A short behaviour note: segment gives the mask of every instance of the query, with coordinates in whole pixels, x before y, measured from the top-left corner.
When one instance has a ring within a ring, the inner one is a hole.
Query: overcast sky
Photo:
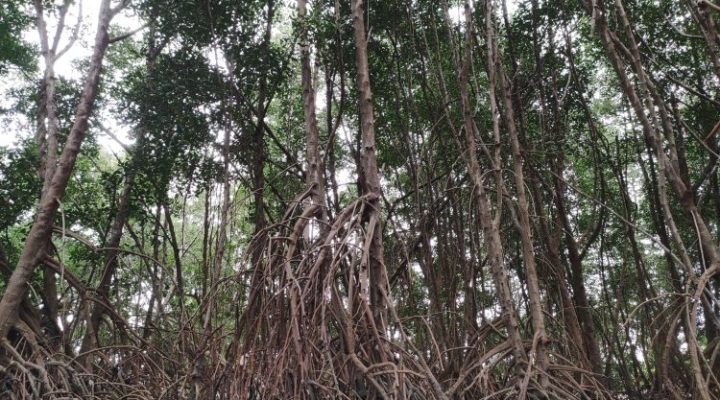
[[[78,39],[67,53],[55,63],[56,76],[78,81],[82,79],[86,71],[74,67],[76,61],[90,58],[92,51],[92,46],[97,26],[100,0],[78,0],[69,10],[66,19],[66,25],[58,48],[62,48],[67,44],[78,21],[78,15],[82,13],[81,27]],[[0,146],[10,146],[20,138],[29,137],[33,132],[27,130],[32,128],[17,123],[12,123],[0,131]],[[10,90],[20,86],[22,77],[17,72],[11,71],[4,81],[0,81],[0,107],[5,108],[11,106],[13,99],[6,93]],[[112,26],[121,31],[129,31],[140,27],[140,20],[125,10],[112,20]],[[35,25],[31,23],[23,34],[23,40],[39,48],[39,34]],[[98,139],[99,143],[109,150],[116,153],[122,152],[122,147],[102,133]],[[52,41],[57,25],[57,19],[55,15],[50,15],[46,13],[45,18],[48,28],[48,34]],[[131,141],[127,138],[126,129],[113,121],[107,126],[117,128],[116,135],[127,143]],[[38,79],[43,74],[45,66],[41,55],[38,54],[38,70],[35,77]],[[34,9],[29,10],[34,13]]]
[[[68,52],[55,63],[56,76],[81,81],[86,71],[74,67],[76,61],[89,58],[92,52],[92,45],[97,26],[100,0],[78,0],[70,9],[66,18],[66,25],[59,48],[63,48],[70,38],[77,21],[78,14],[82,14],[82,22],[79,38]],[[30,126],[21,126],[17,122],[0,130],[0,146],[11,146],[20,138],[28,137],[34,128]],[[4,81],[0,81],[0,108],[6,108],[12,105],[13,98],[7,95],[8,90],[19,87],[21,77],[16,73],[10,72]],[[141,26],[140,20],[125,9],[113,19],[112,25],[120,31],[131,31]],[[127,144],[131,142],[127,134],[128,128],[114,120],[109,113],[104,113],[103,118],[106,127],[112,128],[116,136]],[[105,148],[114,153],[122,153],[122,147],[107,135],[100,133],[97,141]],[[36,26],[32,23],[23,34],[23,39],[39,48],[39,40]],[[461,5],[450,8],[450,17],[455,23],[459,23],[463,18]],[[46,14],[49,36],[53,37],[57,24],[57,20],[54,15],[49,16]],[[38,68],[36,79],[42,75],[44,68],[42,56],[38,55]],[[514,13],[519,0],[512,0],[507,3],[510,14]],[[60,4],[60,0],[54,0]],[[136,35],[142,35],[141,31]]]

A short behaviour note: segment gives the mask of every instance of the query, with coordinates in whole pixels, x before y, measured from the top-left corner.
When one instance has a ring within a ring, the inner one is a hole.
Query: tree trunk
[[[456,68],[458,72],[457,81],[459,87],[464,129],[467,149],[466,160],[473,188],[473,196],[476,200],[488,258],[503,314],[507,316],[508,320],[507,326],[509,339],[517,368],[521,368],[525,355],[519,329],[519,323],[505,266],[498,218],[493,217],[490,203],[483,179],[483,173],[477,159],[476,136],[477,128],[473,119],[467,86],[472,59],[472,33],[473,29],[472,16],[470,5],[466,1],[465,6],[465,36],[464,57],[462,61],[455,57]],[[494,58],[494,45],[488,45],[487,50],[489,83],[488,81],[488,92],[494,92],[495,73]],[[499,126],[498,115],[493,115],[493,129],[496,149],[499,149]],[[491,1],[485,1],[486,24],[491,25]],[[486,29],[488,44],[495,40],[492,29]],[[502,181],[498,178],[499,184],[496,190],[502,192]],[[499,164],[498,154],[496,151],[494,163]],[[496,110],[498,105],[492,104],[492,109]],[[490,102],[494,103],[494,97],[490,97]]]
[[[523,168],[523,156],[516,126],[514,108],[511,95],[513,89],[504,71],[496,41],[492,39],[489,45],[493,47],[493,52],[496,58],[493,62],[498,65],[498,72],[488,79],[494,79],[493,86],[496,84],[498,75],[503,100],[505,121],[509,133],[513,162],[515,183],[518,207],[519,226],[523,259],[525,266],[528,290],[529,304],[532,323],[536,338],[532,341],[537,343],[535,348],[541,386],[546,386],[548,382],[546,372],[548,361],[545,347],[548,340],[546,333],[541,301],[541,297],[532,237],[532,226],[530,220],[528,203],[525,190],[525,182]],[[490,91],[492,109],[491,114],[495,118],[499,113],[494,91]],[[494,36],[494,25],[492,21],[487,23],[488,37]],[[492,20],[492,4],[489,0],[486,18]]]
[[[366,238],[370,240],[369,253],[366,258],[367,262],[361,262],[361,276],[366,273],[369,278],[366,284],[361,284],[361,288],[369,289],[369,293],[361,293],[362,297],[369,302],[378,331],[384,334],[385,320],[385,295],[389,296],[384,259],[382,234],[383,228],[380,219],[380,213],[382,190],[377,166],[373,108],[369,72],[363,3],[363,0],[351,0],[355,48],[355,57],[357,72],[357,86],[359,91],[360,129],[361,136],[360,167],[362,171],[360,183],[363,195],[368,195],[368,201],[367,214],[363,217],[368,223],[368,234]]]
[[[27,285],[35,268],[45,254],[44,251],[51,235],[52,227],[59,206],[59,202],[63,197],[88,126],[88,122],[94,103],[95,97],[99,83],[102,63],[109,41],[108,29],[110,21],[116,11],[110,9],[110,0],[103,0],[100,9],[98,29],[95,38],[94,48],[81,97],[75,113],[75,119],[60,159],[60,162],[47,190],[43,195],[39,204],[37,216],[30,230],[17,266],[7,284],[5,292],[0,303],[0,338],[6,337],[10,329],[16,321],[18,314],[18,307],[27,290]]]
[[[41,0],[35,0],[36,26],[39,34],[41,51],[45,65],[44,77],[41,83],[41,104],[38,111],[38,143],[40,147],[40,162],[39,175],[43,182],[41,197],[48,191],[57,166],[59,121],[57,115],[57,105],[55,97],[57,79],[55,73],[54,68],[57,57],[57,49],[59,40],[65,27],[64,20],[70,5],[70,1],[65,1],[59,11],[59,19],[52,44],[48,36],[47,27],[44,15],[44,6]],[[55,273],[50,267],[43,267],[43,297],[45,304],[43,311],[49,325],[60,334],[57,326],[58,310],[56,279]],[[59,337],[49,337],[53,347],[57,348]],[[46,247],[42,252],[51,251],[51,243],[49,239]]]

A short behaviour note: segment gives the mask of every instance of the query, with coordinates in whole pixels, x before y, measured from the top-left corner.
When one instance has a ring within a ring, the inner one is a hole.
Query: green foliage
[[[518,208],[521,189],[528,196],[533,252],[538,265],[542,305],[550,335],[551,360],[582,360],[568,330],[568,309],[588,312],[596,331],[584,333],[597,341],[609,387],[644,394],[655,390],[663,329],[675,325],[671,371],[689,371],[685,315],[671,313],[692,272],[703,272],[696,224],[670,186],[668,210],[660,208],[658,176],[663,173],[597,36],[598,26],[579,2],[554,1],[512,2],[514,10],[506,19],[499,0],[492,11],[499,46],[498,65],[510,82],[510,100],[519,134],[526,187],[516,187],[506,104],[500,99],[500,116],[491,116],[484,5],[476,0],[468,88],[478,154],[467,154],[456,62],[463,56],[466,27],[461,19],[462,2],[449,0],[452,16],[446,21],[442,1],[371,2],[366,14],[377,155],[384,193],[381,202],[385,267],[392,282],[390,293],[405,330],[408,357],[425,357],[443,386],[461,374],[465,365],[496,365],[478,374],[494,389],[510,379],[509,354],[474,363],[486,350],[505,343],[507,327],[484,325],[498,316],[500,304],[488,257],[488,237],[479,213],[477,189],[468,178],[468,156],[480,161],[482,183],[501,234],[502,258],[526,347],[534,342]],[[286,1],[267,1],[146,0],[133,2],[134,15],[148,26],[130,39],[112,44],[106,57],[99,101],[56,221],[98,247],[104,246],[126,184],[131,185],[130,208],[111,285],[110,304],[149,343],[172,362],[171,379],[194,368],[206,354],[235,356],[221,347],[242,343],[253,322],[264,349],[252,348],[247,354],[275,353],[285,339],[272,325],[288,319],[290,282],[305,286],[306,282],[274,270],[286,249],[293,224],[306,203],[292,201],[305,190],[306,139],[297,33],[300,27]],[[713,238],[720,232],[720,193],[717,170],[718,136],[708,135],[717,124],[719,91],[705,40],[685,4],[669,0],[625,0],[645,68],[660,100],[647,98],[648,115],[660,101],[670,109],[671,131],[662,133],[663,150],[671,155],[671,135],[683,156],[678,162]],[[356,203],[360,138],[355,51],[349,1],[312,0],[308,24],[321,152],[326,166],[329,226],[345,206]],[[0,149],[0,243],[11,264],[16,261],[33,217],[41,186],[37,143],[19,138],[13,147]],[[358,206],[329,243],[336,275],[323,278],[336,288],[340,306],[331,303],[321,318],[336,318],[358,276],[364,227],[348,233],[349,225],[367,226]],[[33,20],[24,14],[29,5],[15,0],[0,5],[0,76],[15,67],[30,72],[38,55],[18,38]],[[53,245],[68,271],[91,289],[99,283],[107,254],[73,238],[54,236]],[[6,115],[27,122],[18,138],[31,136],[38,114],[38,84],[13,83]],[[61,148],[66,140],[80,95],[80,83],[60,76],[56,85]],[[116,159],[101,149],[97,128],[118,122],[135,141]],[[328,249],[302,230],[288,270],[293,273]],[[599,0],[619,43],[628,42],[613,2]],[[327,324],[330,349],[345,357],[341,326],[333,322]],[[254,320],[241,319],[254,289],[266,295]],[[120,344],[119,328],[102,321],[100,342]],[[698,323],[701,350],[712,344],[706,318]],[[678,242],[685,243],[692,266],[677,265]],[[70,349],[82,340],[85,321],[80,321],[68,340]],[[622,60],[634,86],[640,77],[624,51]],[[68,305],[83,305],[74,289],[61,294]],[[219,243],[224,243],[219,265],[221,282],[212,282]],[[226,178],[229,190],[227,225],[221,227]],[[309,302],[312,292],[302,292],[302,307],[327,300],[325,293]],[[262,201],[266,226],[255,226],[257,201]],[[257,230],[270,237],[255,257]],[[590,310],[576,306],[581,292],[586,292]],[[670,215],[680,235],[668,241]],[[389,317],[393,342],[400,333],[393,315]],[[302,318],[320,318],[318,310],[304,309]],[[499,144],[493,137],[493,118],[499,118]],[[36,273],[32,288],[41,292],[42,273]],[[225,134],[229,136],[227,176],[225,170]],[[712,279],[708,290],[717,295],[717,281]],[[89,61],[80,59],[75,66],[81,71]],[[239,360],[225,360],[228,371]],[[498,149],[499,165],[489,158]],[[353,249],[343,257],[340,245]],[[272,39],[264,39],[268,22]]]
[[[30,219],[32,211],[37,201],[41,186],[41,182],[37,174],[39,163],[36,146],[33,141],[26,141],[16,148],[0,148],[0,229],[4,230],[18,223],[25,223]]]
[[[204,148],[215,141],[213,126],[217,127],[220,116],[220,97],[223,90],[221,85],[222,79],[200,54],[188,50],[178,52],[172,55],[161,55],[151,69],[138,69],[129,76],[130,82],[123,96],[126,111],[125,118],[142,127],[146,132],[146,137],[142,144],[140,158],[136,163],[136,168],[141,168],[159,194],[167,189],[172,177],[182,177],[185,182],[200,177],[207,178],[213,175],[212,161],[204,157]]]
[[[33,50],[27,43],[22,40],[21,36],[23,29],[29,25],[32,21],[31,17],[25,13],[24,6],[30,1],[24,0],[8,0],[0,3],[0,76],[4,75],[13,67],[17,68],[21,71],[26,72],[32,72],[36,67],[37,61]]]

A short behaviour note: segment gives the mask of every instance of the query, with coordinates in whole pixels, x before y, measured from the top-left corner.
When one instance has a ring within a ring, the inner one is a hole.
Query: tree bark
[[[59,201],[63,197],[82,143],[88,127],[88,120],[91,114],[100,79],[102,63],[109,41],[108,31],[110,22],[116,11],[110,8],[110,0],[103,0],[100,8],[98,29],[95,37],[94,48],[81,97],[75,113],[75,120],[61,156],[60,161],[47,190],[41,197],[37,215],[29,233],[17,266],[7,284],[5,292],[0,303],[0,338],[5,338],[17,319],[18,313],[18,307],[27,290],[27,286],[34,270],[44,255],[44,250],[50,238],[53,223],[59,207]]]
[[[357,86],[359,91],[360,129],[361,136],[360,167],[362,171],[360,183],[363,195],[368,195],[368,202],[367,213],[364,217],[368,224],[368,235],[370,240],[369,253],[366,258],[367,262],[361,262],[361,276],[364,272],[369,278],[365,285],[361,284],[361,288],[370,292],[360,294],[369,302],[378,331],[384,333],[385,322],[384,313],[385,306],[383,293],[388,296],[387,277],[385,268],[382,235],[383,228],[380,219],[380,214],[382,191],[377,165],[376,149],[372,95],[370,84],[363,0],[351,0],[355,49],[355,57],[357,72]]]
[[[101,300],[108,301],[112,278],[117,270],[119,249],[124,227],[128,220],[130,211],[132,191],[137,170],[141,166],[143,157],[143,148],[146,131],[141,125],[138,129],[138,135],[136,145],[132,149],[131,164],[125,175],[123,187],[117,206],[117,210],[105,242],[105,246],[108,250],[105,254],[102,273],[96,292]],[[98,336],[101,319],[107,310],[101,305],[94,302],[90,304],[91,309],[89,323],[81,349],[82,354],[99,346]],[[162,46],[156,47],[151,39],[146,56],[146,67],[152,68]]]
[[[511,95],[513,89],[505,73],[500,57],[496,41],[492,40],[488,45],[493,47],[493,52],[496,58],[493,62],[498,65],[496,74],[488,79],[495,79],[494,86],[498,75],[502,96],[506,126],[509,132],[513,163],[518,209],[519,227],[521,239],[522,256],[525,266],[528,290],[529,305],[533,329],[537,338],[536,353],[536,359],[540,370],[539,379],[542,386],[546,386],[548,382],[546,371],[548,364],[546,349],[547,337],[542,308],[539,280],[537,273],[528,203],[525,188],[525,181],[523,169],[523,156],[516,126],[513,101]],[[488,0],[487,18],[491,21],[487,23],[488,37],[494,36],[494,25],[492,21],[492,2]],[[494,91],[490,91],[491,103],[494,107],[490,112],[494,119],[499,113]]]
[[[127,222],[130,210],[133,183],[140,160],[145,132],[141,127],[136,146],[133,151],[132,164],[126,174],[121,194],[117,206],[117,211],[109,231],[105,245],[107,250],[103,259],[103,269],[96,293],[102,301],[108,301],[109,297],[112,279],[118,267],[119,248],[123,233],[123,228]],[[101,319],[106,312],[105,307],[98,303],[91,302],[90,319],[81,349],[82,354],[99,346],[98,336]]]
[[[42,1],[35,0],[34,5],[36,13],[36,26],[39,34],[41,51],[45,65],[44,77],[41,83],[41,104],[39,108],[37,137],[40,148],[40,162],[39,175],[43,182],[41,194],[41,198],[48,191],[57,166],[59,121],[57,116],[56,89],[57,80],[54,68],[57,57],[57,48],[65,26],[64,21],[70,5],[70,1],[65,0],[59,11],[59,18],[52,43],[48,35],[47,26],[44,15],[44,6]],[[58,308],[57,293],[55,272],[50,268],[43,265],[43,297],[45,304],[43,311],[47,319],[47,323],[60,333],[57,326]],[[51,243],[49,239],[46,248],[43,252],[51,251]],[[51,338],[51,342],[55,347],[57,337]]]
[[[683,179],[679,164],[673,128],[669,118],[666,106],[642,63],[642,59],[633,29],[620,0],[614,0],[617,17],[624,32],[626,43],[620,40],[617,34],[609,28],[605,10],[593,2],[584,0],[583,5],[592,16],[603,48],[620,82],[623,93],[628,100],[641,124],[644,137],[658,163],[660,171],[657,175],[658,195],[670,233],[691,281],[695,283],[697,301],[708,279],[720,271],[720,262],[718,248],[697,206],[690,186]],[[666,189],[668,184],[692,221],[701,251],[701,266],[706,268],[705,272],[698,278],[686,247],[673,217]],[[686,335],[693,373],[699,395],[703,400],[709,400],[711,396],[703,374],[703,368],[700,358],[696,329],[697,310],[694,305],[686,310],[688,323]],[[634,84],[626,72],[626,65],[621,54],[626,58],[638,81]]]
[[[465,156],[473,188],[473,196],[476,200],[488,258],[503,314],[508,318],[507,329],[513,355],[519,369],[525,359],[525,354],[519,329],[519,323],[505,266],[498,218],[493,217],[490,203],[483,179],[483,173],[477,158],[476,136],[477,130],[473,117],[468,92],[468,78],[472,60],[472,32],[473,28],[471,8],[469,3],[465,1],[465,37],[464,56],[461,62],[456,56],[455,63],[458,74],[457,81],[459,87],[464,130],[467,149]],[[487,41],[488,74],[490,78],[488,84],[488,92],[494,92],[495,73],[494,52],[495,46],[490,44],[495,40],[493,30],[486,27]],[[493,130],[496,149],[499,149],[499,115],[493,114]],[[485,4],[486,20],[486,25],[492,25],[491,8],[491,2],[486,0]],[[500,185],[495,189],[502,192],[502,181],[498,179]],[[498,153],[496,151],[494,163],[499,164]],[[497,111],[497,104],[492,104],[491,108]],[[495,98],[490,96],[490,103],[494,102]]]
[[[312,187],[312,203],[320,207],[319,215],[326,213],[324,166],[320,155],[318,126],[316,112],[315,90],[312,81],[312,72],[310,62],[310,45],[308,40],[306,8],[306,0],[298,0],[298,14],[300,21],[300,34],[301,67],[302,93],[306,142],[306,153],[307,161],[306,182],[308,187]]]

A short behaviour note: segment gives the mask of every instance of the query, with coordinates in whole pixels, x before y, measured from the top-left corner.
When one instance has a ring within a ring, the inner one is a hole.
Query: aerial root
[[[365,195],[347,206],[330,223],[313,219],[318,211],[314,205],[293,208],[275,228],[275,234],[267,241],[263,265],[253,265],[251,270],[262,273],[251,280],[252,294],[247,303],[263,305],[258,309],[246,308],[235,336],[241,340],[233,360],[228,360],[228,379],[219,390],[231,397],[257,396],[261,398],[284,397],[315,399],[324,398],[452,399],[461,398],[514,399],[564,399],[568,398],[609,399],[610,395],[596,375],[578,366],[568,359],[550,352],[550,363],[544,372],[531,362],[514,360],[509,343],[503,333],[508,319],[502,316],[482,326],[471,341],[475,344],[465,349],[461,368],[449,372],[441,360],[446,356],[436,342],[430,325],[420,316],[400,316],[387,290],[380,288],[384,311],[379,321],[372,305],[363,295],[361,275],[373,229],[365,227],[363,218],[373,199]],[[418,335],[428,339],[434,350],[428,354],[416,344]],[[307,236],[311,221],[322,224],[319,235]],[[537,338],[528,344],[530,355],[537,344]],[[518,374],[514,365],[519,362],[524,373]],[[306,199],[301,196],[293,203],[300,204]]]

